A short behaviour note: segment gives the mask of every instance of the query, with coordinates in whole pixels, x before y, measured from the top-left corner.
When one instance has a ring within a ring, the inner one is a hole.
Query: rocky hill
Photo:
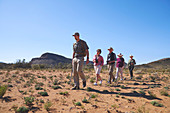
[[[52,66],[50,65],[54,66],[58,64],[59,63],[63,63],[61,64],[67,63],[67,64],[72,62],[72,59],[64,57],[64,56],[59,55],[51,53],[45,53],[41,55],[42,56],[38,58],[34,58],[29,62],[32,64],[41,64],[48,65]],[[92,62],[89,63],[92,64]]]
[[[138,68],[166,68],[164,69],[169,68],[170,68],[170,58],[166,58],[162,59],[152,62],[145,64],[135,66]]]
[[[55,65],[59,63],[71,63],[72,61],[72,60],[63,56],[51,53],[46,53],[42,54],[39,58],[34,58],[29,62],[32,64],[40,64],[51,65]]]

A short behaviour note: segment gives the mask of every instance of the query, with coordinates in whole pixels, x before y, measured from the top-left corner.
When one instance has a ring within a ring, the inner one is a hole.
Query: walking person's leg
[[[77,68],[78,75],[80,76],[83,82],[83,87],[87,86],[86,85],[86,83],[85,74],[84,76],[83,70],[84,58],[83,57],[78,59]]]
[[[133,78],[133,71],[134,67],[131,67],[131,78]]]
[[[77,58],[74,58],[73,61],[73,75],[75,87],[72,89],[79,89],[79,78],[77,70]]]
[[[103,66],[99,66],[98,70],[98,74],[97,77],[98,75],[98,80],[100,80],[100,84],[102,84],[102,80],[100,74],[102,67]]]
[[[123,80],[123,68],[121,66],[120,68],[121,80]]]
[[[109,78],[108,82],[111,83],[112,81],[110,80],[114,79],[113,74],[113,65],[111,64],[109,64]]]
[[[119,67],[117,67],[116,70],[116,75],[115,79],[117,80],[119,76]]]

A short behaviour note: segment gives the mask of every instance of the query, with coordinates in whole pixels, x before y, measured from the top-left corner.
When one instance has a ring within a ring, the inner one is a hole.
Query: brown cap
[[[71,36],[80,36],[78,32],[76,32]]]
[[[108,50],[114,50],[111,46]]]

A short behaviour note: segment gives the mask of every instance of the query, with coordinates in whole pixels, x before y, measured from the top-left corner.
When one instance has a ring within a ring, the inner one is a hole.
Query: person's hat
[[[120,52],[117,56],[122,57],[123,56]]]
[[[108,50],[114,50],[111,46]]]
[[[133,57],[133,55],[128,56],[131,57]]]
[[[76,32],[71,36],[80,36],[78,32]]]

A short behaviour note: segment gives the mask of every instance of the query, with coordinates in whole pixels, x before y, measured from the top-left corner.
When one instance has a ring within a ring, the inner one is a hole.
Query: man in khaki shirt
[[[73,35],[76,41],[77,42],[73,44],[73,58],[72,60],[74,80],[75,86],[71,89],[74,90],[80,89],[79,86],[79,76],[80,76],[83,82],[83,87],[87,86],[86,85],[86,81],[85,76],[83,72],[84,57],[87,56],[87,59],[86,64],[90,63],[89,62],[89,50],[88,52],[89,47],[88,47],[87,43],[79,38],[80,36],[78,32],[77,32]]]

